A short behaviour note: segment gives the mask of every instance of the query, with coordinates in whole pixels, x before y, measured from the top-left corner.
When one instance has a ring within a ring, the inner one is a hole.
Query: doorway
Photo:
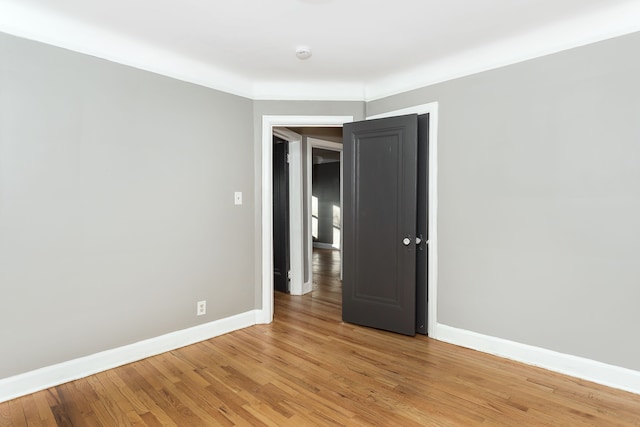
[[[343,195],[342,176],[342,127],[335,139],[340,143],[312,138],[308,139],[310,151],[309,159],[311,178],[307,187],[311,209],[308,216],[310,222],[309,235],[311,267],[309,271],[309,280],[313,283],[311,298],[327,301],[341,306],[342,298],[342,245],[343,241],[342,230],[342,200]]]
[[[345,123],[353,121],[353,116],[273,116],[265,115],[262,119],[262,146],[261,163],[262,167],[261,216],[262,241],[261,250],[262,267],[261,271],[262,281],[262,309],[257,313],[256,323],[271,323],[273,319],[273,303],[274,299],[273,276],[273,255],[272,251],[273,227],[272,211],[273,207],[272,178],[272,137],[274,127],[340,127]],[[428,220],[431,233],[429,239],[428,268],[429,290],[428,325],[429,335],[437,339],[437,157],[437,138],[438,104],[434,102],[368,117],[367,119],[379,118],[407,114],[429,114],[430,119],[429,134],[429,192],[430,196]],[[297,241],[302,241],[300,233]]]
[[[278,292],[290,293],[290,286],[289,282],[290,276],[290,226],[289,222],[290,218],[289,187],[289,166],[288,162],[289,152],[288,142],[285,140],[274,135],[273,140],[273,245],[274,271],[274,287]]]
[[[344,174],[345,178],[344,213],[344,243],[345,251],[342,316],[343,321],[412,336],[418,333],[426,334],[426,293],[428,285],[425,275],[428,249],[428,231],[426,227],[428,129],[429,115],[407,115],[348,123],[344,127]]]
[[[335,151],[312,147],[312,152],[311,213],[311,235],[314,248],[319,248],[340,250],[342,235],[341,213],[342,209],[341,196],[341,170],[340,151]]]
[[[428,239],[422,242],[427,249],[426,278],[428,284],[427,291],[427,302],[426,307],[427,317],[426,328],[417,327],[417,332],[426,334],[432,338],[438,339],[437,305],[438,277],[438,230],[437,226],[438,218],[438,116],[439,105],[436,101],[431,103],[424,104],[374,115],[367,116],[367,120],[387,118],[413,114],[420,116],[428,116],[427,121],[423,123],[423,127],[427,128],[427,134],[423,136],[428,139],[427,166],[427,173],[419,179],[427,180],[426,186],[424,183],[419,184],[420,192],[428,195],[426,202],[427,207],[426,216],[418,219],[420,220],[427,223],[418,226],[429,230]],[[424,294],[417,296],[424,298]],[[425,196],[421,193],[420,197]]]
[[[302,153],[299,135],[297,141],[297,149],[291,150],[291,143],[296,141],[296,134],[287,128],[303,127],[322,128],[341,128],[344,123],[353,121],[353,116],[263,116],[262,120],[261,189],[261,221],[262,237],[261,252],[262,266],[261,270],[262,284],[262,309],[256,313],[256,323],[271,323],[273,319],[274,285],[273,276],[274,267],[273,258],[273,140],[274,132],[287,127],[286,131],[277,135],[290,142],[290,171],[293,167],[293,163],[302,164]],[[301,213],[298,218],[290,229],[291,245],[290,255],[292,276],[291,289],[292,294],[294,290],[294,264],[298,264],[299,277],[296,283],[302,284],[301,278],[304,267],[302,244],[304,224]],[[303,204],[297,201],[302,199],[302,174],[300,168],[299,172],[289,172],[296,177],[291,179],[290,194],[291,212],[293,218],[293,211]],[[311,283],[307,283],[309,290],[311,290]],[[298,251],[293,247],[298,247]]]
[[[343,160],[342,127],[339,127],[339,134],[324,135],[322,139],[318,137],[308,138],[307,167],[308,175],[307,184],[307,202],[311,210],[308,218],[308,249],[309,261],[310,263],[313,247],[338,250],[339,260],[339,278],[342,279],[343,240],[342,229],[343,184]],[[313,271],[312,268],[309,272],[309,280],[313,281]]]
[[[342,203],[342,170],[341,166],[342,152],[342,127],[274,127],[273,166],[273,226],[274,288],[279,291],[296,295],[310,294],[314,283],[313,256],[313,248],[329,248],[338,251],[338,267],[342,254],[342,225],[341,221]],[[337,277],[341,280],[341,269]]]

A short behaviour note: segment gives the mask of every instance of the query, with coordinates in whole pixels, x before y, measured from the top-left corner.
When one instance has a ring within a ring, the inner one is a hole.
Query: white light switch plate
[[[235,192],[234,197],[234,201],[235,205],[242,205],[242,192]]]

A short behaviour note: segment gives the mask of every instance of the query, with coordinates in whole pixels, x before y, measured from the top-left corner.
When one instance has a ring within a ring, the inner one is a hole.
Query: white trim
[[[541,348],[453,327],[437,323],[437,334],[439,340],[535,366],[541,367],[552,371],[634,393],[640,394],[640,372],[588,359]]]
[[[429,187],[428,220],[429,239],[428,244],[428,305],[427,309],[428,323],[427,328],[429,337],[439,339],[437,326],[437,301],[438,279],[438,233],[437,224],[438,202],[438,120],[438,112],[439,106],[437,102],[431,103],[418,105],[384,113],[368,116],[367,119],[383,118],[408,114],[429,114],[429,158],[428,173]]]
[[[277,128],[272,132],[277,136],[288,141],[289,155],[289,173],[288,177],[289,185],[289,223],[290,275],[289,290],[291,295],[302,295],[303,291],[304,260],[303,241],[296,236],[302,236],[303,230],[303,207],[302,172],[302,136],[285,128]]]
[[[291,116],[263,115],[262,120],[262,133],[261,162],[262,172],[261,189],[262,201],[261,205],[262,251],[262,308],[259,323],[271,323],[273,319],[273,248],[273,216],[272,211],[273,207],[272,192],[272,136],[274,127],[294,127],[298,126],[315,127],[339,127],[348,122],[353,121],[353,116]]]
[[[437,109],[438,104],[436,101],[431,103],[423,104],[404,108],[387,112],[377,114],[369,116],[367,116],[367,120],[371,120],[375,119],[392,117],[397,116],[412,114],[416,114],[420,115],[430,113]]]
[[[640,2],[635,1],[596,9],[588,13],[575,16],[569,19],[556,22],[523,34],[513,36],[458,53],[371,81],[366,82],[365,101],[367,102],[463,77],[549,55],[640,31]]]
[[[63,48],[140,69],[244,97],[252,98],[254,94],[254,82],[229,71],[216,66],[146,42],[67,17],[56,12],[40,10],[25,4],[0,2],[0,31],[16,36]]]
[[[305,294],[311,292],[313,289],[313,273],[312,269],[313,257],[313,247],[312,224],[312,167],[313,163],[312,154],[312,147],[309,142],[309,138],[307,138],[306,161],[306,200],[307,208],[306,219],[307,241],[307,256],[306,263],[308,271],[308,280],[305,282],[303,290]]]
[[[290,222],[290,268],[291,272],[290,285],[290,293],[293,295],[302,295],[303,290],[304,268],[304,241],[296,236],[302,236],[304,228],[303,225],[303,200],[302,177],[302,137],[298,136],[298,140],[289,142],[289,176],[290,198],[289,202]]]
[[[325,81],[255,81],[211,64],[182,55],[145,42],[75,20],[53,11],[46,11],[18,2],[0,2],[0,31],[145,70],[256,100],[318,100],[369,101],[512,64],[635,32],[640,30],[640,2],[631,2],[595,9],[590,13],[580,15],[519,35],[463,52],[374,80],[357,82]]]
[[[256,324],[256,319],[261,316],[254,310],[186,329],[174,332],[120,347],[35,370],[0,380],[0,402],[6,401],[75,380],[149,357],[202,341]]]

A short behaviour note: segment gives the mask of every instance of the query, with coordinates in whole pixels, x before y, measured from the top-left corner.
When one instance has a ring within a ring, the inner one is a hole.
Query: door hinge
[[[287,273],[287,278],[290,280],[292,276],[292,272],[290,269]]]
[[[286,156],[286,162],[289,163],[290,163],[290,154],[287,153]]]

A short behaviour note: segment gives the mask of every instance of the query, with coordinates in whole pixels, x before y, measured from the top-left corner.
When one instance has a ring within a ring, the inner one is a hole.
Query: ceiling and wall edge
[[[51,12],[43,13],[22,5],[10,4],[0,4],[0,31],[16,36],[41,42],[199,85],[255,100],[362,101],[367,102],[442,82],[627,34],[640,31],[640,2],[632,2],[557,23],[536,31],[456,55],[416,68],[393,74],[379,80],[362,82],[253,82],[218,68],[137,40],[79,22]]]
[[[640,2],[612,8],[606,10],[577,17],[569,21],[563,21],[536,31],[508,39],[435,62],[426,66],[404,71],[366,85],[365,101],[372,101],[416,89],[498,68],[555,53],[640,31]]]

